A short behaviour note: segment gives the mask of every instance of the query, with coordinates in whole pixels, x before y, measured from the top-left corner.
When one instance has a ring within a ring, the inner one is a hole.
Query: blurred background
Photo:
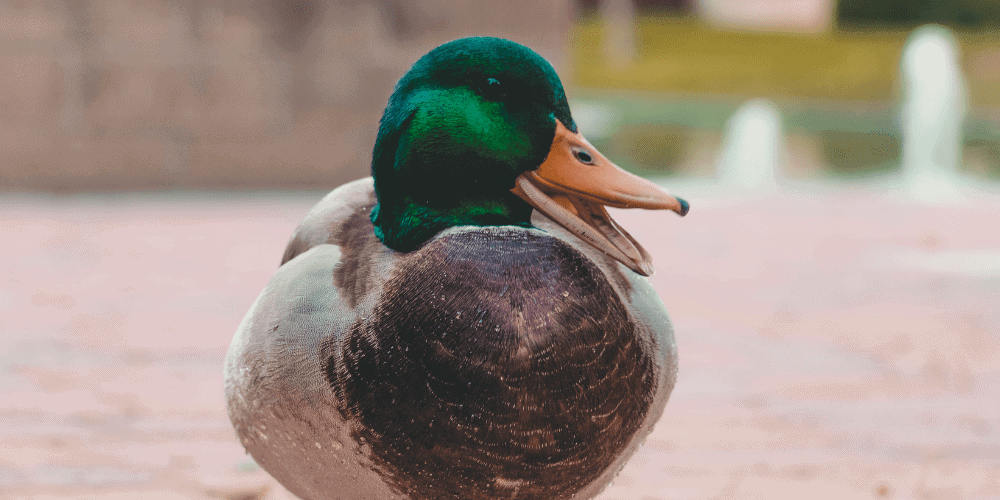
[[[329,188],[367,175],[379,117],[395,82],[417,58],[442,42],[466,35],[498,35],[526,44],[550,60],[562,77],[581,131],[608,157],[691,201],[687,218],[619,210],[614,216],[652,252],[658,271],[651,280],[673,316],[681,360],[679,382],[657,430],[600,500],[800,498],[1000,499],[1000,186],[1000,0],[511,0],[503,2],[420,0],[100,0],[30,1],[0,0],[0,396],[0,498],[286,499],[291,497],[244,454],[227,421],[222,394],[221,360],[238,323],[274,271],[293,227]]]
[[[614,107],[594,134],[624,166],[653,174],[709,175],[726,120],[743,100],[753,97],[771,98],[783,111],[793,177],[825,173],[850,175],[894,168],[900,158],[900,128],[893,112],[899,97],[899,60],[910,29],[924,23],[944,23],[958,30],[959,64],[968,81],[970,110],[963,134],[964,169],[978,177],[1000,176],[1000,45],[995,32],[1000,9],[993,1],[715,0],[638,0],[634,1],[560,0],[488,3],[420,1],[79,1],[4,1],[2,43],[0,185],[10,188],[60,190],[335,186],[366,173],[378,118],[393,84],[416,58],[443,41],[472,34],[502,35],[535,48],[557,66],[576,102]]]

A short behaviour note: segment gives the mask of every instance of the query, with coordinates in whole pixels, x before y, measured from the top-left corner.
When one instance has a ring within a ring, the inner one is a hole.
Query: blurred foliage
[[[846,130],[827,130],[820,133],[823,157],[834,172],[852,174],[873,173],[879,171],[892,169],[899,162],[900,148],[899,140],[895,135],[883,132],[861,132]]]
[[[604,125],[613,132],[590,138],[595,146],[624,168],[640,175],[653,176],[680,173],[700,175],[715,167],[704,163],[710,162],[719,146],[725,123],[744,100],[732,96],[684,95],[625,90],[571,89],[572,106],[580,105],[609,109]],[[785,98],[774,100],[781,112],[785,131],[816,145],[808,147],[830,173],[849,176],[875,174],[897,168],[901,147],[901,136],[895,116],[897,109],[890,103],[847,104],[830,101]],[[965,129],[965,169],[977,177],[1000,179],[1000,124],[982,116],[969,116]]]
[[[640,12],[673,15],[683,15],[688,14],[693,11],[693,0],[633,0],[636,9]],[[577,0],[576,4],[581,11],[589,13],[594,13],[598,11],[600,6],[600,0]]]
[[[815,35],[715,30],[696,19],[646,14],[638,17],[639,58],[631,65],[617,68],[604,63],[601,47],[603,27],[598,16],[581,17],[571,33],[570,93],[577,100],[614,108],[614,133],[597,143],[626,168],[644,175],[669,174],[699,166],[690,163],[693,136],[721,130],[732,112],[747,98],[764,96],[773,100],[781,110],[786,131],[813,139],[820,159],[832,173],[845,175],[870,174],[898,168],[901,144],[896,115],[899,59],[912,26],[903,21],[891,27],[853,26]],[[1000,178],[1000,29],[957,30],[962,49],[961,61],[969,84],[971,111],[965,127],[965,169],[977,177]]]
[[[785,97],[856,101],[891,101],[894,97],[899,59],[909,31],[904,29],[858,29],[810,35],[715,30],[694,19],[645,15],[638,18],[639,57],[630,67],[616,68],[605,63],[601,54],[602,24],[599,18],[589,15],[580,19],[571,34],[571,83],[578,87],[651,90],[669,92],[742,96]],[[971,104],[975,106],[1000,107],[1000,39],[996,31],[957,32],[963,51],[963,61],[969,81]]]
[[[982,139],[976,139],[966,142],[965,146],[963,162],[966,169],[970,173],[978,176],[1000,180],[1000,141],[994,141]]]
[[[641,172],[654,172],[660,174],[674,173],[680,168],[689,144],[690,129],[674,125],[654,124],[626,124],[616,138],[616,149],[624,150],[627,157],[631,159],[634,169]]]
[[[838,23],[842,25],[861,24],[888,24],[910,26],[928,23],[937,23],[957,27],[971,27],[994,26],[1000,23],[1000,1],[995,0],[838,0]]]

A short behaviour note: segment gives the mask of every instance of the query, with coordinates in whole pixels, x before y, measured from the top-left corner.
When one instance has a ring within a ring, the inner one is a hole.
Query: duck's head
[[[604,207],[670,209],[685,216],[689,205],[650,182],[618,168],[591,145],[577,130],[560,80],[551,65],[532,50],[508,40],[474,36],[443,44],[419,59],[398,82],[382,118],[373,156],[372,170],[378,202],[371,213],[377,237],[388,247],[404,253],[417,248],[443,229],[463,225],[489,226],[510,225],[529,227],[533,207],[590,244],[644,276],[654,271],[648,253],[610,217]]]

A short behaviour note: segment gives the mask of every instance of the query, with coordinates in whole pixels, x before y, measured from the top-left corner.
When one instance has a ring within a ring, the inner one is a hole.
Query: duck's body
[[[533,499],[590,498],[613,477],[656,422],[674,384],[677,351],[665,309],[647,281],[540,216],[534,220],[538,229],[511,227],[456,227],[441,233],[419,250],[403,254],[386,249],[374,235],[368,214],[375,201],[370,178],[339,187],[312,211],[289,244],[286,259],[239,329],[227,361],[229,410],[243,445],[262,466],[302,499]]]
[[[455,181],[457,188],[423,196],[430,186],[412,179],[420,155],[406,150],[406,142],[419,134],[423,111],[433,125],[456,107],[450,103],[429,113],[435,102],[411,97],[449,80],[439,75],[410,90],[407,75],[398,85],[383,122],[373,164],[374,179],[357,180],[335,190],[316,206],[292,236],[279,270],[252,307],[235,336],[225,364],[228,411],[243,445],[259,464],[295,494],[307,500],[565,499],[593,497],[610,481],[655,424],[674,384],[677,358],[673,335],[663,304],[642,276],[652,270],[647,253],[609,218],[599,203],[687,210],[687,205],[620,171],[600,170],[597,185],[579,181],[555,163],[581,161],[584,167],[601,169],[603,158],[576,134],[560,86],[554,94],[556,110],[538,135],[553,146],[548,152],[519,140],[511,148],[527,159]],[[484,47],[501,57],[529,58],[522,46],[493,39],[466,39],[459,56],[438,48],[415,65],[410,74],[437,70],[434,56],[448,63]],[[503,105],[501,120],[528,124],[516,115],[528,105],[492,90],[483,92],[485,106]],[[556,78],[532,59],[528,68],[499,78],[509,82]],[[421,109],[398,112],[412,101],[421,103]],[[483,149],[483,140],[461,140]],[[463,107],[458,117],[477,112]],[[438,173],[437,164],[420,171]]]

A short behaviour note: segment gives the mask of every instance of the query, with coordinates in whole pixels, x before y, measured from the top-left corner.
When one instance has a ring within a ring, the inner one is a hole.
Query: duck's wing
[[[351,227],[364,227],[369,216],[370,211],[377,201],[374,191],[372,177],[367,177],[343,185],[328,193],[309,213],[295,230],[287,246],[281,262],[282,265],[312,248],[324,244],[343,246],[343,239],[361,231],[351,231]]]
[[[378,273],[380,265],[389,265],[393,255],[374,236],[368,214],[375,199],[370,178],[344,185],[330,193],[312,210],[292,236],[282,264],[247,313],[231,343],[225,363],[225,389],[229,415],[243,446],[265,470],[302,499],[390,499],[398,497],[378,480],[358,480],[371,473],[358,462],[356,447],[335,401],[325,373],[324,352],[331,352],[370,301],[363,299],[375,288],[368,273]]]

